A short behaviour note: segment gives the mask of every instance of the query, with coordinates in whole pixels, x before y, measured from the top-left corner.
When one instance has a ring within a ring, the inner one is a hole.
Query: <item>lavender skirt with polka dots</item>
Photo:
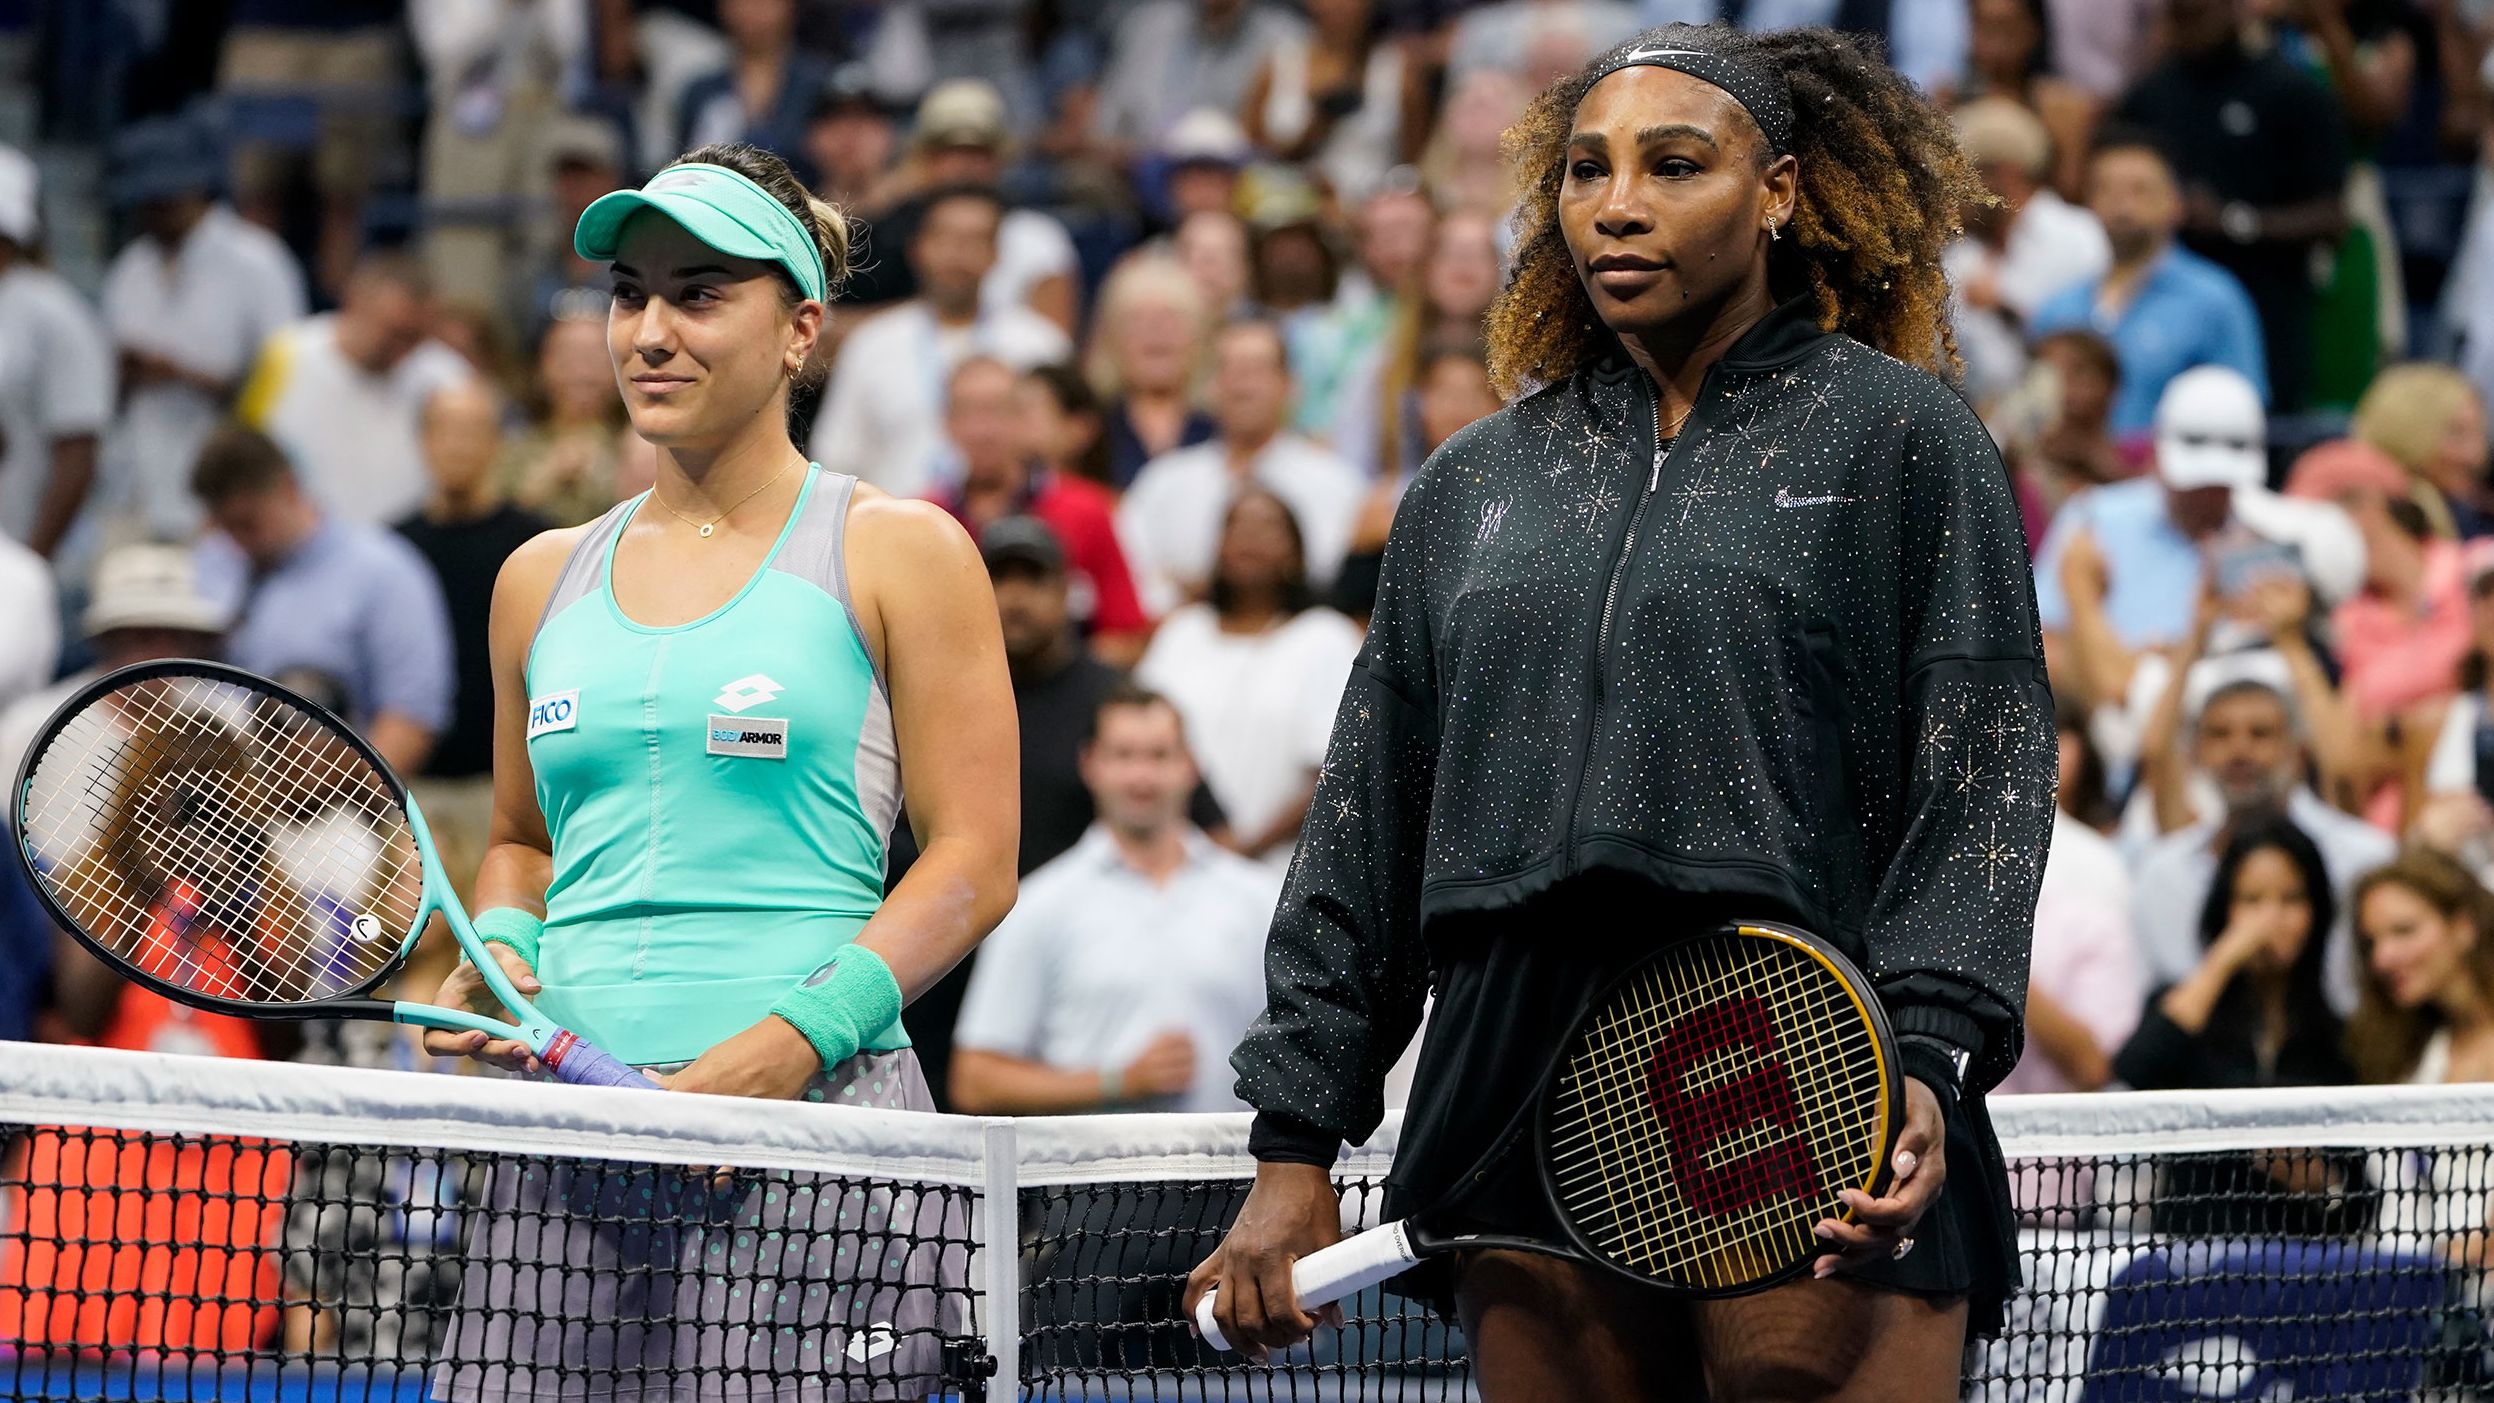
[[[457,1403],[530,1403],[553,1400],[815,1403],[924,1398],[937,1388],[942,1336],[963,1328],[953,1315],[967,1282],[966,1222],[958,1197],[902,1184],[756,1170],[721,1176],[669,1167],[564,1159],[514,1159],[496,1165],[485,1211],[471,1215],[461,1299],[432,1375],[432,1397]],[[808,1086],[808,1100],[932,1111],[933,1102],[912,1050],[854,1056]]]

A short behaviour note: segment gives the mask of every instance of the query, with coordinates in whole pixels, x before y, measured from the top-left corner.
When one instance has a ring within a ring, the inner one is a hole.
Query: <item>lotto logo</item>
[[[531,700],[526,736],[530,739],[546,734],[573,730],[577,725],[579,705],[577,688]]]

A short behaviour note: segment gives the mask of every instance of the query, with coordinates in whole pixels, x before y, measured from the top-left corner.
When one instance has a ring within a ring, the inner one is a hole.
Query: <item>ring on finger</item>
[[[1915,1238],[1908,1236],[1900,1239],[1895,1245],[1891,1253],[1891,1260],[1900,1260],[1907,1256],[1915,1247]]]

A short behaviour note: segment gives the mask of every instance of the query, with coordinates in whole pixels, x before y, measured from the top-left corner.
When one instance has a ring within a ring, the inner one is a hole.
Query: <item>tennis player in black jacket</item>
[[[1878,985],[1910,1076],[1895,1188],[1830,1225],[1818,1274],[1755,1296],[1686,1307],[1564,1259],[1488,1250],[1435,1261],[1397,1284],[1460,1311],[1484,1398],[1954,1399],[1968,1331],[1995,1331],[2017,1271],[2004,1171],[1980,1099],[2017,1059],[2032,913],[2054,807],[2055,738],[2026,552],[2006,473],[1981,423],[1934,370],[1953,366],[1939,253],[1978,186],[1942,117],[1893,72],[1825,29],[1764,35],[1676,26],[1645,33],[1544,93],[1508,136],[1525,180],[1516,277],[1489,317],[1494,372],[1517,399],[1431,456],[1393,525],[1374,621],[1345,697],[1267,953],[1268,1009],[1232,1057],[1256,1119],[1257,1182],[1232,1232],[1190,1280],[1187,1307],[1211,1284],[1228,1338],[1269,1350],[1313,1330],[1289,1283],[1290,1262],[1339,1236],[1326,1165],[1380,1122],[1382,1079],[1438,990],[1389,1195],[1389,1215],[1428,1207],[1467,1228],[1565,1241],[1534,1184],[1532,1151],[1493,1152],[1591,993],[1642,950],[1735,913],[1793,919],[1843,946]]]

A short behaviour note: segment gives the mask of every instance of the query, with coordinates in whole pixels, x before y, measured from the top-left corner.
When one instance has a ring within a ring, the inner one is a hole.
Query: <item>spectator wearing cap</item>
[[[956,1108],[973,1114],[1046,1114],[1101,1110],[1228,1111],[1240,1109],[1224,1054],[1262,1009],[1262,939],[1279,893],[1270,871],[1220,848],[1186,820],[1187,803],[1197,779],[1181,717],[1167,698],[1122,687],[1099,702],[1080,754],[1081,775],[1100,816],[1072,849],[1027,877],[1015,908],[982,945],[955,1034],[951,1089]]]
[[[1241,111],[1250,140],[1282,160],[1307,164],[1321,175],[1339,198],[1355,201],[1375,189],[1393,167],[1416,160],[1428,102],[1424,65],[1407,60],[1405,47],[1384,30],[1377,0],[1310,0],[1310,31],[1279,43],[1251,80]]]
[[[1233,827],[1228,846],[1281,872],[1287,866],[1305,818],[1342,690],[1361,644],[1361,632],[1339,613],[1315,603],[1300,526],[1287,502],[1265,487],[1250,485],[1237,492],[1218,521],[1218,555],[1204,601],[1182,607],[1165,618],[1137,671],[1138,680],[1170,697],[1186,721],[1190,744]]]
[[[2478,386],[2448,366],[2414,361],[2386,368],[2375,378],[2358,403],[2348,429],[2349,437],[2383,451],[2408,472],[2414,484],[2411,494],[2437,536],[2478,539],[2494,533],[2494,497],[2486,481],[2489,457],[2488,416]]]
[[[98,561],[88,602],[77,623],[94,656],[93,664],[0,707],[0,771],[13,776],[45,720],[75,692],[114,669],[167,658],[216,656],[231,613],[202,592],[190,549],[176,545],[132,544],[109,549]]]
[[[1126,673],[1083,648],[1073,626],[1071,581],[1063,545],[1045,522],[1028,516],[1004,518],[989,524],[977,535],[998,603],[1001,629],[1020,722],[1021,841],[1018,871],[1024,876],[1069,849],[1091,825],[1097,812],[1079,771],[1079,752],[1100,702],[1122,684]],[[1208,787],[1199,786],[1189,805],[1193,821],[1210,832],[1224,830],[1225,820]]]
[[[947,387],[945,425],[952,461],[934,498],[976,535],[1009,518],[1042,522],[1064,550],[1074,621],[1104,658],[1128,666],[1140,655],[1151,623],[1141,607],[1116,533],[1111,495],[1100,486],[1055,472],[1036,459],[1031,427],[1038,414],[1024,404],[1024,377],[997,360],[974,356],[956,369]]]
[[[0,636],[0,708],[52,681],[59,661],[61,636],[58,592],[52,568],[44,559],[10,537],[0,536],[0,607],[11,621],[6,634]]]
[[[1125,674],[1082,647],[1072,627],[1070,585],[1064,550],[1047,524],[1031,517],[1008,517],[989,523],[977,536],[994,592],[1019,723],[1019,790],[1022,810],[1016,875],[1025,877],[1076,845],[1098,816],[1090,790],[1084,783],[1080,755],[1102,701],[1125,684]],[[954,1025],[978,957],[975,952],[911,1004],[907,1021],[939,1106],[955,1107],[948,1082]],[[1226,832],[1222,815],[1209,790],[1198,781],[1188,804],[1189,820],[1207,831]],[[917,853],[906,818],[895,826],[886,888],[897,883]]]
[[[866,217],[870,249],[907,247],[925,216],[925,192],[968,186],[1000,189],[1011,147],[1005,99],[991,83],[967,77],[939,84],[923,98],[911,130],[907,159],[892,183],[901,197],[889,210]],[[1070,335],[1076,324],[1078,258],[1065,226],[1042,211],[1013,207],[1005,210],[997,231],[995,261],[979,286],[981,312],[992,316],[1013,308],[1037,312]],[[872,259],[841,293],[841,301],[870,306],[903,300],[919,292],[911,264],[905,260]]]
[[[364,213],[374,171],[389,169],[405,150],[389,100],[402,81],[400,36],[405,0],[232,0],[216,88],[231,102],[316,103],[318,128],[308,167],[319,210],[313,270],[322,291],[341,292],[364,240]],[[301,157],[274,140],[247,140],[234,152],[236,199],[245,218],[273,232],[282,230]]]
[[[1120,21],[1093,112],[1094,135],[1115,154],[1149,150],[1185,113],[1202,106],[1233,114],[1239,111],[1255,73],[1282,43],[1301,37],[1305,24],[1289,11],[1254,0],[1145,0]]]
[[[1219,425],[1195,403],[1195,391],[1205,362],[1211,317],[1199,284],[1179,262],[1147,253],[1131,256],[1117,266],[1101,289],[1085,362],[1086,374],[1102,398],[1108,486],[1122,491],[1130,486],[1146,464],[1162,455],[1213,439]]]
[[[2302,409],[2312,368],[2315,295],[2310,263],[2316,247],[2334,244],[2346,225],[2349,137],[2339,98],[2278,48],[2249,38],[2246,0],[2167,0],[2165,17],[2166,57],[2121,98],[2113,119],[2149,134],[2165,152],[2179,178],[2178,225],[2186,245],[2231,273],[2250,296],[2264,340],[2269,403],[2284,413]]]
[[[435,390],[472,374],[467,361],[432,336],[438,302],[422,262],[400,251],[377,251],[358,261],[337,311],[315,314],[278,330],[261,349],[236,406],[236,418],[283,444],[306,490],[323,508],[355,521],[376,525],[396,519],[416,507],[426,492],[418,423],[423,405]]]
[[[1228,112],[1199,106],[1177,121],[1159,144],[1158,157],[1163,176],[1163,206],[1172,229],[1178,228],[1200,213],[1234,214],[1242,173],[1256,153],[1243,128]]]
[[[508,295],[521,345],[534,347],[553,322],[569,318],[594,318],[602,324],[611,295],[611,269],[608,262],[581,258],[570,236],[587,204],[624,183],[625,151],[623,137],[611,120],[585,114],[568,114],[553,118],[543,134],[544,196],[542,213],[528,222],[524,243],[513,258]]]
[[[2328,604],[2345,598],[2361,585],[2362,541],[2344,514],[2325,504],[2285,499],[2265,491],[2265,419],[2251,384],[2226,368],[2210,366],[2187,372],[2169,385],[2156,417],[2155,475],[2088,490],[2071,498],[2055,520],[2036,561],[2039,613],[2058,662],[2095,702],[2130,696],[2141,653],[2185,641],[2194,626],[2194,607],[2207,561],[2218,561],[2221,592],[2234,595],[2269,556],[2311,583]]]
[[[832,72],[827,62],[797,46],[797,0],[719,0],[718,21],[730,44],[725,67],[688,83],[678,101],[676,150],[717,143],[745,142],[782,154],[809,187],[816,178],[802,141],[809,113]]]
[[[990,311],[982,303],[984,281],[996,265],[999,234],[1008,206],[992,186],[950,186],[929,194],[907,247],[918,294],[861,322],[843,341],[810,440],[810,455],[827,468],[856,475],[898,496],[922,496],[936,486],[943,453],[943,394],[951,372],[972,355],[989,356],[1018,371],[1071,358],[1071,345],[1061,327],[1026,307],[1012,304]]]
[[[59,564],[72,528],[94,495],[101,435],[111,420],[115,389],[109,338],[95,311],[64,279],[37,261],[39,230],[37,172],[32,160],[12,147],[0,146],[0,531]]]
[[[2053,145],[2040,118],[2008,97],[1983,97],[1963,105],[1953,116],[1962,149],[1997,202],[1970,206],[1965,213],[1966,234],[1947,248],[1942,265],[1957,296],[1956,331],[1968,364],[1969,384],[2006,388],[2024,368],[2023,329],[2052,294],[2105,271],[2112,258],[2102,225],[2092,213],[2064,201],[2049,185]],[[2022,0],[2006,0],[2010,7],[2024,11]]]
[[[123,528],[153,540],[187,539],[198,528],[198,509],[188,490],[188,472],[200,445],[222,420],[265,341],[307,313],[303,269],[278,237],[241,217],[218,198],[224,154],[204,116],[155,118],[124,129],[114,142],[107,185],[114,205],[132,217],[138,233],[112,261],[103,285],[102,310],[118,354],[123,407],[104,444],[106,491]]]
[[[396,533],[325,509],[303,486],[283,449],[256,430],[234,425],[211,436],[198,457],[191,484],[214,528],[196,547],[201,592],[233,616],[227,654],[233,663],[265,676],[321,678],[340,711],[397,773],[420,774],[436,739],[451,722],[457,675],[448,617],[439,584],[421,553]]]
[[[2113,262],[2102,274],[2076,282],[2053,295],[2035,312],[2028,330],[2036,337],[2069,327],[2092,327],[2114,345],[2123,373],[2110,424],[2117,435],[2137,435],[2150,429],[2164,388],[2179,374],[2198,365],[2225,365],[2248,379],[2266,402],[2269,372],[2259,316],[2240,282],[2224,269],[2174,242],[2183,217],[2183,195],[2171,165],[2158,147],[2137,133],[2114,133],[2101,143],[2088,164],[2088,205],[2105,231]]]
[[[434,835],[444,870],[464,892],[485,852],[492,806],[493,684],[489,646],[490,608],[496,579],[507,557],[550,523],[503,500],[494,476],[503,456],[503,406],[500,396],[483,381],[468,380],[435,391],[423,411],[423,448],[430,489],[422,506],[393,527],[430,565],[446,608],[456,676],[449,722],[431,749],[421,776],[409,776]]]
[[[1210,394],[1218,437],[1156,457],[1138,474],[1119,507],[1118,526],[1147,608],[1164,615],[1181,603],[1203,597],[1212,580],[1225,518],[1235,497],[1250,487],[1261,487],[1286,502],[1302,536],[1301,568],[1318,590],[1329,588],[1339,568],[1364,488],[1359,472],[1330,450],[1285,428],[1292,383],[1281,333],[1275,323],[1251,320],[1225,326],[1213,343]]]
[[[519,243],[529,232],[524,215],[544,187],[547,173],[546,138],[561,115],[561,94],[568,76],[586,67],[591,27],[585,8],[566,0],[512,0],[489,6],[466,0],[408,0],[406,21],[424,77],[429,109],[422,142],[423,250],[428,270],[447,299],[494,306],[507,292]]]

